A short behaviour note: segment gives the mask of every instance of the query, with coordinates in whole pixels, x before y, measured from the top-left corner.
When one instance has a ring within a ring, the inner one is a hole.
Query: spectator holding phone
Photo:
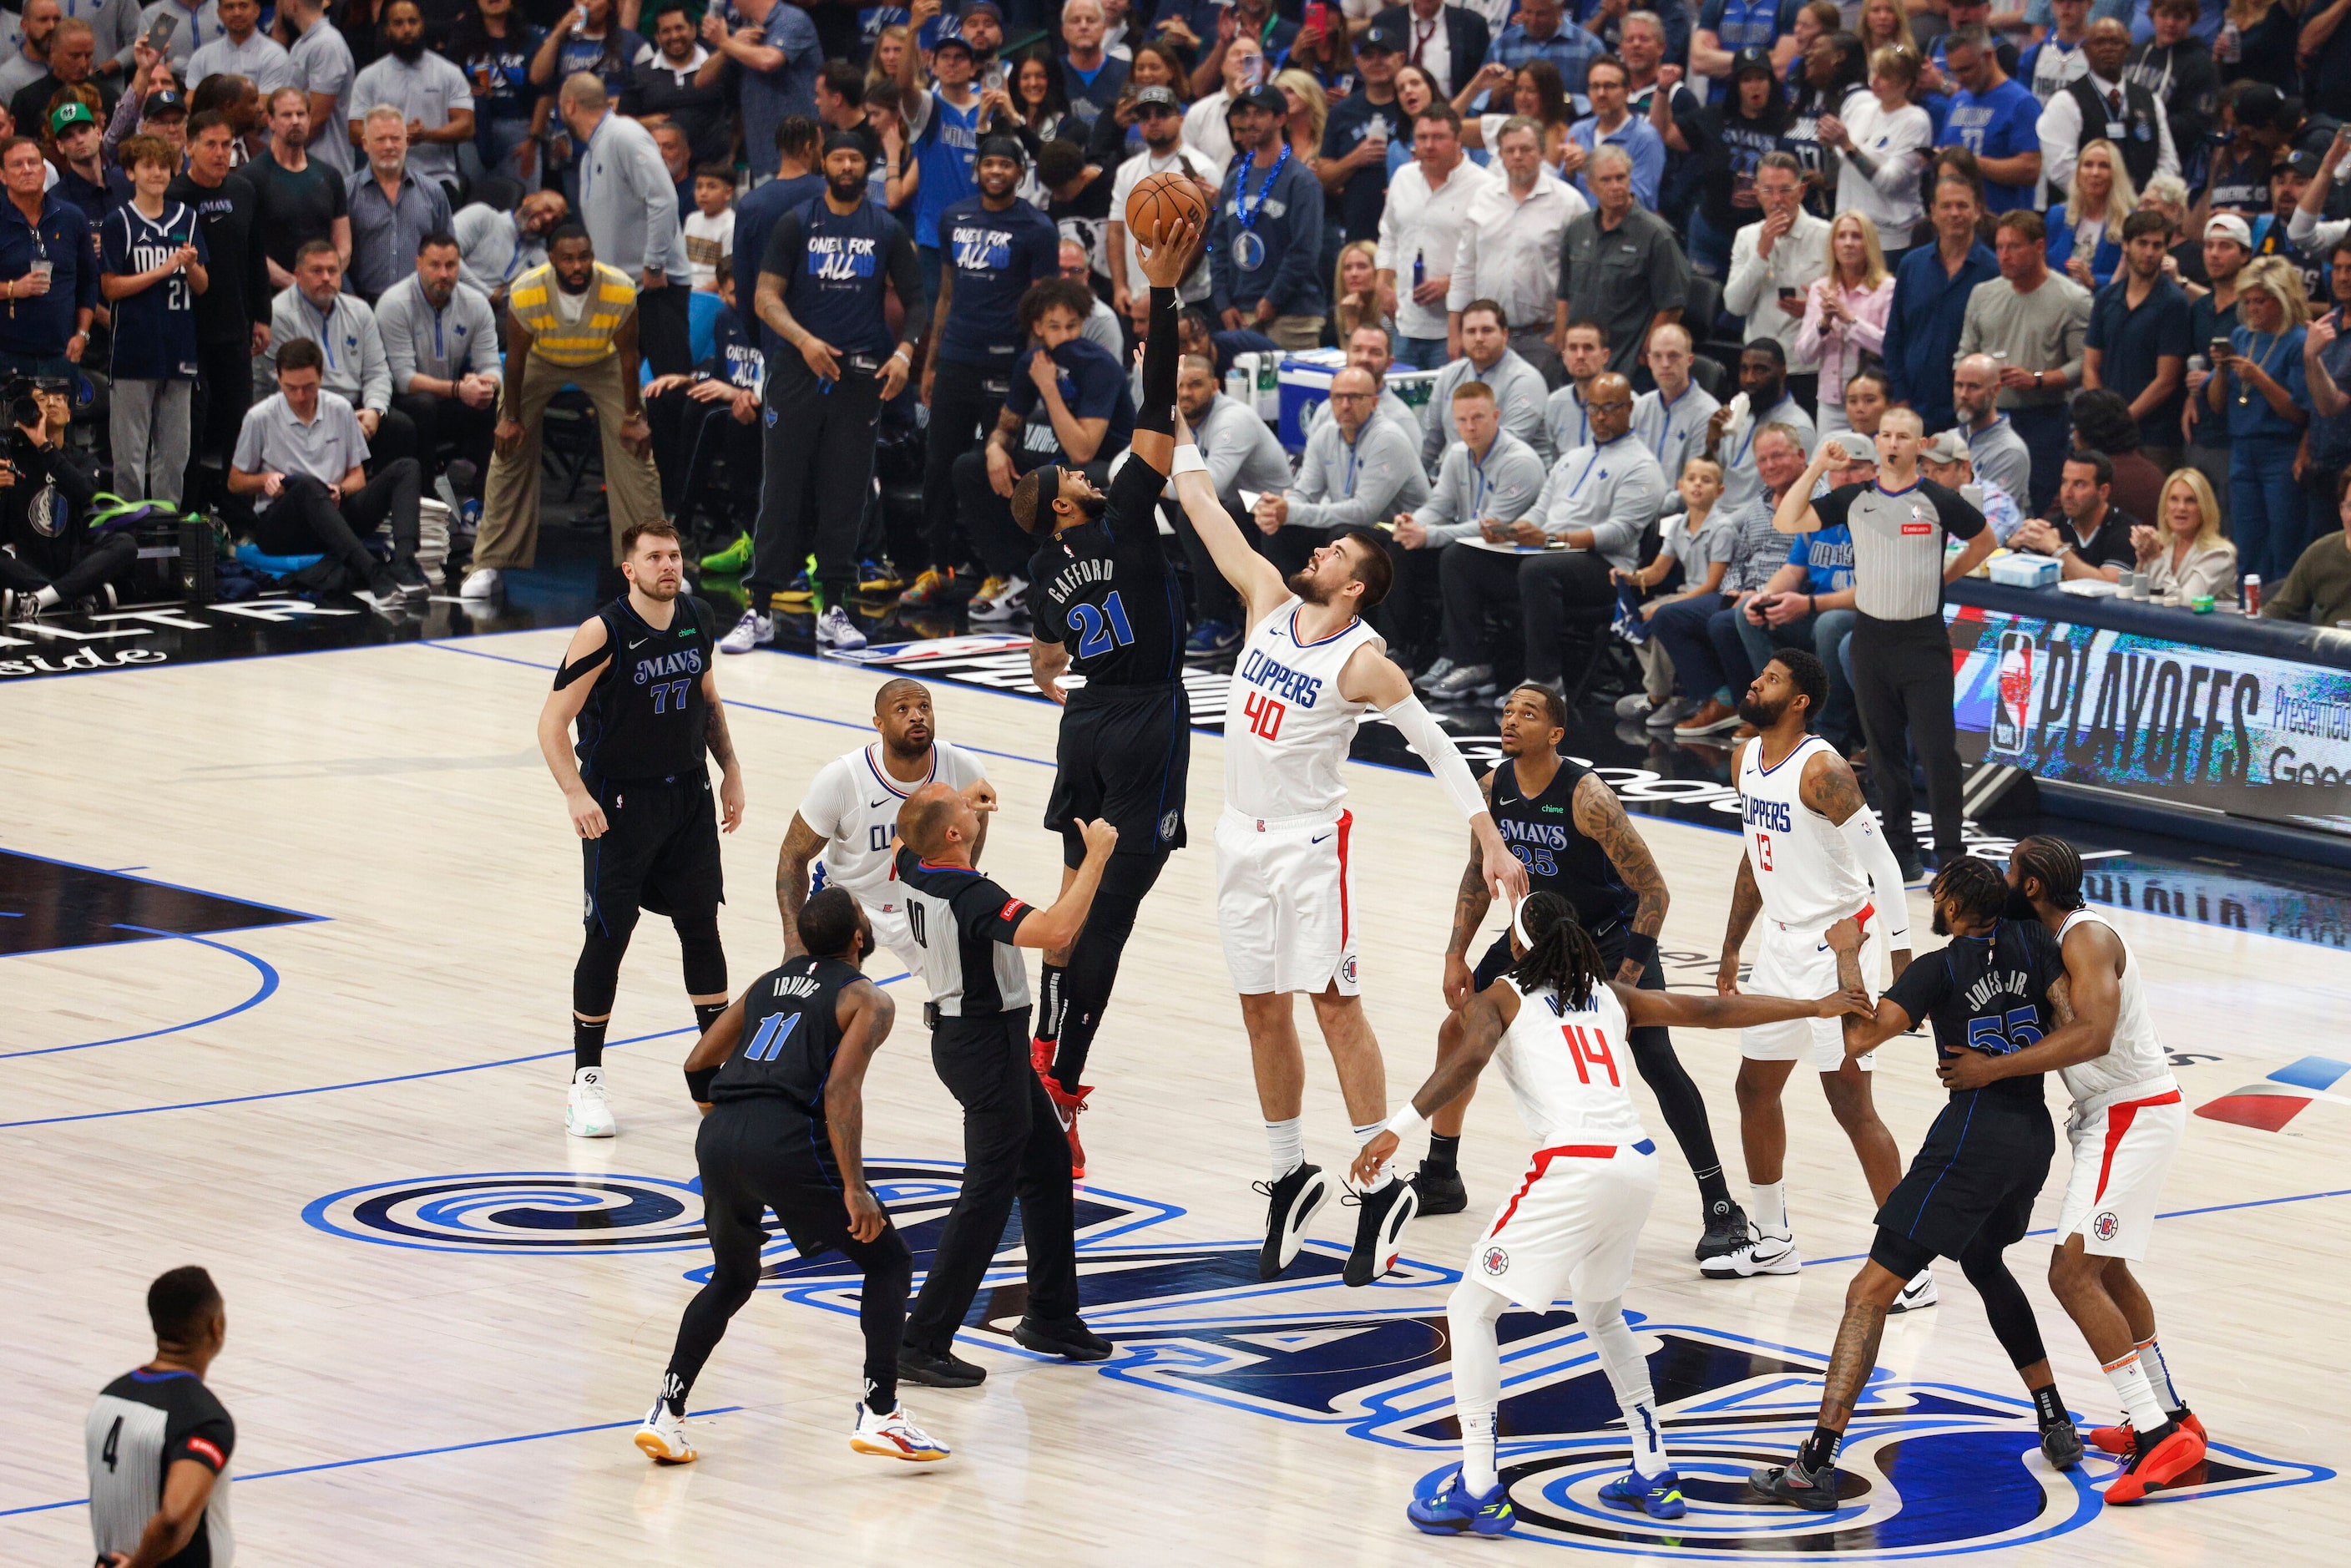
[[[95,237],[81,211],[43,189],[47,167],[38,143],[26,136],[0,140],[0,184],[5,184],[9,210],[0,214],[0,370],[28,375],[69,376],[82,357],[99,296]]]

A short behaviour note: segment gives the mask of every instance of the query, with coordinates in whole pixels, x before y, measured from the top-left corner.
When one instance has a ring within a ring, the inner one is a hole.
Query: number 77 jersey
[[[1367,705],[1348,701],[1339,692],[1339,674],[1357,649],[1366,644],[1384,653],[1384,641],[1361,619],[1316,642],[1301,642],[1297,617],[1303,602],[1293,597],[1273,612],[1249,635],[1238,655],[1227,695],[1227,810],[1260,821],[1335,814],[1346,794],[1339,771]]]

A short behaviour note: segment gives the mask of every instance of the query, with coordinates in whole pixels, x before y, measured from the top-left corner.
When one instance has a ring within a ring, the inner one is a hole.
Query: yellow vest
[[[592,296],[576,324],[564,321],[553,299],[559,287],[551,262],[533,268],[516,278],[509,294],[509,308],[517,319],[532,336],[532,353],[559,366],[581,367],[601,361],[614,353],[613,335],[634,308],[637,290],[631,277],[617,269],[597,261],[591,284]]]

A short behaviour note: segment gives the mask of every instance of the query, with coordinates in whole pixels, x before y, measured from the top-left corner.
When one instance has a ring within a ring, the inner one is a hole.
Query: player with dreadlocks
[[[1409,1520],[1426,1533],[1504,1534],[1514,1514],[1496,1468],[1496,1420],[1502,1385],[1496,1322],[1511,1302],[1539,1313],[1569,1296],[1622,1407],[1634,1456],[1630,1471],[1602,1489],[1604,1501],[1658,1519],[1680,1518],[1687,1510],[1663,1437],[1646,1360],[1621,1310],[1638,1237],[1656,1195],[1657,1158],[1631,1097],[1629,1030],[1651,1025],[1723,1029],[1869,1010],[1861,985],[1811,1001],[1757,995],[1701,996],[1647,989],[1620,980],[1566,898],[1536,893],[1516,909],[1510,936],[1515,967],[1467,1000],[1441,1029],[1439,1063],[1411,1102],[1362,1148],[1352,1175],[1364,1182],[1426,1118],[1470,1088],[1489,1059],[1497,1059],[1504,1082],[1539,1146],[1526,1177],[1479,1239],[1447,1304],[1454,1396],[1464,1440],[1462,1465],[1407,1508]]]
[[[2145,1259],[2162,1184],[2185,1133],[2185,1106],[2152,1018],[2141,963],[2109,922],[2083,906],[2081,858],[2069,843],[2050,835],[2021,840],[2012,854],[2004,888],[2009,915],[2055,936],[2075,1023],[2011,1054],[1965,1051],[1941,1065],[1942,1077],[1956,1090],[1986,1090],[2058,1071],[2074,1101],[2067,1130],[2074,1162],[2054,1231],[2059,1240],[2048,1270],[2050,1286],[2100,1360],[2128,1415],[2121,1425],[2093,1429],[2091,1443],[2128,1461],[2105,1494],[2107,1503],[2132,1503],[2195,1466],[2206,1453],[2206,1431],[2178,1392],[2157,1339],[2156,1312],[2129,1265]]]
[[[1937,1255],[1957,1260],[1981,1298],[1992,1328],[2032,1396],[2044,1456],[2060,1470],[2078,1466],[2083,1445],[2058,1395],[2031,1304],[2003,1260],[2004,1249],[2023,1237],[2053,1153],[2054,1135],[2037,1070],[1952,1092],[1908,1169],[1876,1213],[1876,1240],[1849,1289],[1814,1431],[1790,1464],[1754,1470],[1750,1483],[1768,1499],[1820,1512],[1839,1507],[1835,1466],[1844,1432],[1869,1377],[1888,1312],[1902,1291]],[[1972,1054],[2017,1058],[2073,1022],[2064,967],[2055,940],[2038,921],[2008,917],[2009,891],[1996,867],[1980,859],[1963,857],[1945,866],[1933,883],[1933,931],[1952,940],[1907,967],[1867,1015],[1844,1019],[1845,1049],[1856,1056],[1930,1019],[1938,1059],[1946,1062]],[[1826,936],[1846,984],[1860,984],[1861,930],[1847,920]]]

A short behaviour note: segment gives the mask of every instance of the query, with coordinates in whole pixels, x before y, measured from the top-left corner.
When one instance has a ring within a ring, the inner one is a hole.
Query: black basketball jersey
[[[1632,915],[1638,898],[1624,882],[1601,845],[1582,832],[1573,821],[1573,804],[1575,789],[1591,770],[1563,757],[1551,786],[1531,800],[1521,794],[1514,763],[1507,757],[1496,766],[1490,810],[1501,838],[1526,869],[1531,892],[1551,892],[1569,899],[1585,930],[1597,934]]]
[[[164,1560],[165,1568],[226,1568],[235,1555],[229,1519],[227,1471],[235,1445],[235,1427],[225,1408],[193,1371],[139,1369],[116,1379],[100,1393],[85,1423],[91,1524],[99,1555],[134,1552],[148,1521],[160,1507],[168,1473],[181,1460],[193,1460],[214,1471],[216,1478],[203,1520],[183,1551]]]
[[[836,1018],[841,990],[863,977],[857,968],[841,960],[801,956],[759,976],[746,994],[742,1033],[736,1047],[712,1082],[709,1092],[713,1104],[756,1099],[779,1102],[809,1118],[821,1133],[825,1121],[823,1091],[841,1039]],[[819,1136],[821,1157],[830,1159],[830,1152]]]
[[[644,622],[624,596],[598,612],[605,624],[610,653],[578,718],[577,753],[583,777],[593,784],[702,773],[706,740],[707,707],[702,680],[715,655],[715,619],[707,604],[682,594],[675,601],[670,627],[659,630]]]
[[[1885,992],[1914,1020],[1930,1021],[1938,1057],[1951,1056],[1963,1046],[1993,1054],[2008,1054],[2034,1043],[2057,1026],[2047,991],[2066,972],[2057,939],[2039,922],[2001,918],[1988,936],[1953,937],[1942,950],[1917,957]],[[2037,1107],[2043,1103],[2042,1074],[2000,1080],[1978,1093]]]
[[[1067,647],[1072,670],[1084,677],[1086,689],[1162,685],[1180,679],[1186,620],[1179,584],[1168,564],[1157,530],[1156,506],[1166,477],[1138,458],[1130,457],[1112,483],[1102,518],[1059,533],[1038,551],[1029,565],[1034,637]]]

